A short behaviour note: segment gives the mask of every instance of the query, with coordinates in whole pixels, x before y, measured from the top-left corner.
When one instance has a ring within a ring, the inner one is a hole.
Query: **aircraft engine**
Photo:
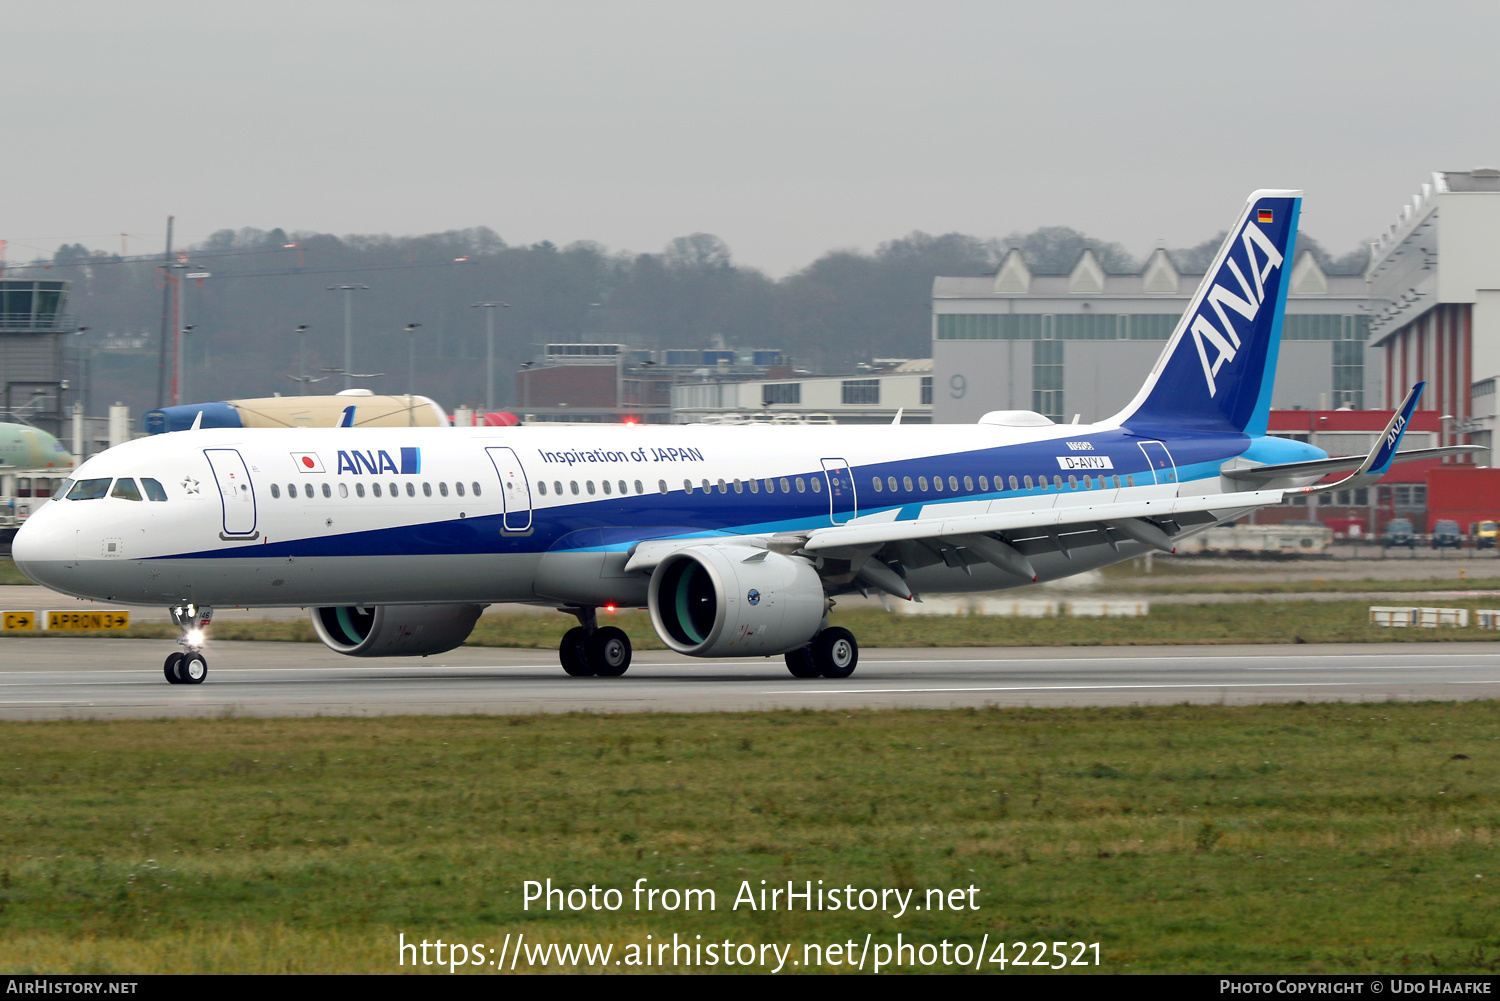
[[[335,652],[355,657],[423,656],[445,652],[462,645],[471,632],[483,607],[472,604],[442,604],[436,605],[346,606],[318,607],[312,610],[312,622],[319,639]]]
[[[648,604],[655,631],[672,650],[697,657],[743,657],[781,654],[807,644],[821,627],[828,604],[818,575],[809,561],[743,545],[701,545],[678,550],[665,557],[654,570],[649,586]]]

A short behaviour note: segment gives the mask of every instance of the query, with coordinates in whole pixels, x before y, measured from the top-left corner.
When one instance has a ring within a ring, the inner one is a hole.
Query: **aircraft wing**
[[[993,533],[1035,532],[1041,534],[1072,532],[1103,525],[1169,519],[1177,515],[1198,515],[1280,504],[1284,490],[1270,490],[1139,501],[1046,507],[1022,511],[841,526],[811,531],[802,549],[812,553],[908,540],[945,539]],[[1128,530],[1119,532],[1129,539]]]
[[[1117,550],[1121,542],[1137,542],[1168,553],[1175,551],[1175,539],[1196,529],[1209,527],[1250,509],[1279,504],[1288,490],[1277,489],[1123,502],[1055,503],[1078,498],[1076,494],[1055,494],[1045,498],[1053,504],[1017,511],[862,523],[760,536],[682,538],[643,541],[633,546],[624,570],[649,572],[672,551],[707,543],[736,541],[788,554],[798,553],[835,561],[820,571],[826,578],[838,577],[855,587],[868,585],[909,600],[915,596],[892,563],[908,566],[943,562],[958,568],[985,561],[1027,582],[1038,579],[1029,557],[1044,553],[1064,553],[1102,544]]]
[[[1320,460],[1226,469],[1222,473],[1226,478],[1251,486],[1286,477],[1304,476],[1315,473],[1323,475],[1357,469],[1366,459],[1363,455],[1336,457]],[[1487,451],[1488,447],[1475,445],[1459,445],[1400,451],[1393,456],[1392,464]]]

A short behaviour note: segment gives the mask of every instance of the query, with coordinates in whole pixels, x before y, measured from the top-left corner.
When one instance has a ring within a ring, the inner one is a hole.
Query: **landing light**
[[[616,611],[616,606],[612,604],[605,605],[605,611],[609,614],[614,614]]]
[[[190,647],[196,648],[202,645],[204,638],[204,632],[200,629],[193,629],[186,632],[185,639]]]

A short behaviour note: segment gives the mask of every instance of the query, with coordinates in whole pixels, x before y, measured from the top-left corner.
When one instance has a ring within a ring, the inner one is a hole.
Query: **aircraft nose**
[[[57,588],[56,579],[63,565],[73,559],[73,531],[65,518],[59,518],[49,502],[23,523],[12,542],[12,557],[17,568],[27,577],[39,585]]]

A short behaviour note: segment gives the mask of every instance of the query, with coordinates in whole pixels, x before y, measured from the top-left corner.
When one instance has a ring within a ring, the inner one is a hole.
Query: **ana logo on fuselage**
[[[387,450],[338,450],[337,474],[351,473],[356,475],[367,473],[376,475],[385,473],[402,474],[419,474],[421,470],[420,449],[415,447],[401,447],[399,466]]]
[[[1224,279],[1226,270],[1233,276],[1241,294],[1237,294],[1216,281],[1193,319],[1190,328],[1202,365],[1210,398],[1217,393],[1216,377],[1223,365],[1233,362],[1241,346],[1241,339],[1225,307],[1252,324],[1265,298],[1265,283],[1272,270],[1282,267],[1284,257],[1254,222],[1247,222],[1241,236],[1246,266],[1243,271],[1232,250],[1215,278]],[[1210,307],[1218,320],[1217,327],[1208,314]],[[1257,247],[1264,260],[1257,264]],[[1210,362],[1210,346],[1215,356]]]

